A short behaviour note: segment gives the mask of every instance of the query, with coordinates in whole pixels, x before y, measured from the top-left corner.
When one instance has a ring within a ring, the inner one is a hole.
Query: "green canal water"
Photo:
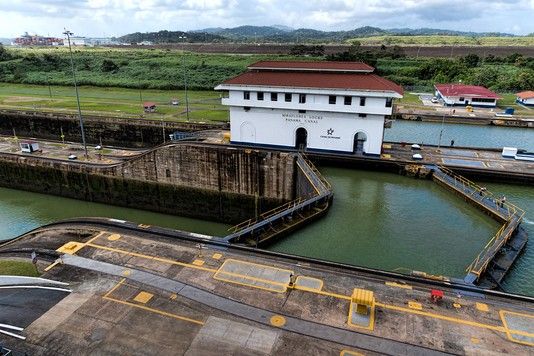
[[[443,133],[441,143],[443,145],[449,145],[452,139],[455,141],[455,146],[476,147],[490,148],[515,147],[525,149],[534,153],[534,129],[478,125],[456,124],[449,124],[433,123],[410,121],[398,120],[393,123],[393,128],[385,130],[385,140],[396,142],[415,142],[427,144],[438,144],[440,132],[443,126]]]
[[[0,240],[11,238],[42,225],[63,219],[79,217],[101,217],[112,218],[153,225],[217,236],[225,236],[228,225],[196,219],[156,213],[140,210],[78,200],[5,188],[0,187]]]
[[[465,269],[499,227],[497,223],[460,199],[432,182],[383,173],[322,167],[321,171],[332,184],[335,194],[333,206],[326,217],[272,245],[269,249],[283,252],[369,267],[398,271],[419,270],[434,274],[462,277]],[[211,222],[75,200],[47,195],[0,188],[0,240],[17,236],[40,225],[71,217],[96,216],[120,219],[212,235],[224,236],[228,226]],[[534,186],[484,184],[491,190],[526,210],[524,225],[531,238],[524,253],[504,281],[504,287],[509,292],[534,295],[534,204]],[[464,125],[445,125],[444,138],[451,131],[457,144],[484,147],[516,146],[534,151],[534,130]],[[436,144],[441,124],[397,121],[385,136],[387,140],[423,141],[431,144],[437,129]]]

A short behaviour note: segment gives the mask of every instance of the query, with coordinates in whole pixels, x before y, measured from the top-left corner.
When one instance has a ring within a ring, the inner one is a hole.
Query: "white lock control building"
[[[371,155],[380,155],[382,146],[385,121],[392,113],[392,102],[394,98],[402,98],[403,91],[400,86],[373,73],[374,68],[366,64],[358,62],[265,61],[261,61],[248,66],[248,71],[219,85],[214,89],[227,91],[228,95],[221,100],[223,104],[229,106],[231,133],[231,142],[264,146],[330,151]]]

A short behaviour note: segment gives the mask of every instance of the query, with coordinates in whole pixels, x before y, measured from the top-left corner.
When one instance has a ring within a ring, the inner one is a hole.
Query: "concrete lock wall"
[[[126,178],[133,177],[144,180],[194,187],[201,187],[205,189],[257,196],[288,201],[294,199],[293,184],[293,178],[295,167],[295,159],[291,154],[279,152],[275,153],[252,150],[223,147],[204,146],[192,144],[176,144],[159,148],[117,167],[113,174]]]
[[[278,178],[277,174],[287,175],[293,177],[295,168],[294,157],[288,154],[272,155],[268,157],[254,151],[247,153],[243,150],[237,152],[220,150],[181,148],[175,147],[170,150],[157,149],[161,151],[152,156],[148,154],[126,165],[121,164],[107,167],[90,166],[17,155],[0,154],[0,185],[5,187],[32,191],[110,204],[229,223],[237,223],[280,205],[294,197],[293,179]],[[158,167],[169,155],[182,157],[173,164],[168,163],[166,166]],[[171,166],[171,177],[160,173]],[[253,192],[258,188],[265,194],[260,195]],[[219,160],[208,160],[213,155],[219,156]],[[252,183],[255,179],[261,183],[256,187]]]
[[[164,122],[147,118],[114,118],[83,115],[87,143],[92,144],[117,145],[125,147],[151,147],[163,143],[163,136],[167,141],[168,135],[178,131],[194,131],[226,127],[226,124],[207,124]],[[33,137],[60,141],[62,131],[66,141],[81,142],[79,120],[76,115],[0,110],[0,135],[15,135],[23,137]]]

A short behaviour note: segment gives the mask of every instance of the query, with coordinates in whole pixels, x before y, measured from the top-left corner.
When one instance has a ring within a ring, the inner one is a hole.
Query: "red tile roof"
[[[248,69],[257,70],[275,70],[306,71],[326,71],[330,72],[334,71],[339,72],[370,72],[374,71],[374,67],[373,67],[361,62],[348,62],[326,61],[260,61],[253,64],[249,65]]]
[[[447,96],[461,96],[482,98],[497,99],[502,98],[497,94],[490,90],[484,87],[480,86],[459,84],[436,84],[435,87],[442,95]]]
[[[313,72],[288,72],[266,71],[252,71],[244,73],[226,81],[221,85],[242,85],[255,86],[278,87],[303,88],[332,89],[374,91],[380,91],[395,92],[402,95],[403,91],[402,87],[390,81],[375,74],[351,73],[335,73]]]
[[[516,96],[522,99],[529,99],[534,98],[534,91],[522,91],[524,92],[517,93]]]
[[[144,101],[143,106],[146,107],[156,106],[156,103],[154,102],[145,102]]]

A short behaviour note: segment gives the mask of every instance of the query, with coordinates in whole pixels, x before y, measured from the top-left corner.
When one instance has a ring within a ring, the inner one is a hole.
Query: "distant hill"
[[[219,42],[224,41],[227,39],[217,34],[202,32],[194,32],[172,31],[163,30],[158,32],[141,33],[139,32],[125,35],[117,38],[113,38],[113,40],[123,43],[139,43],[145,41],[149,41],[157,44],[166,43],[196,42]],[[186,37],[185,40],[179,37]]]
[[[8,38],[0,38],[0,44],[6,45],[10,45],[12,41],[12,39]]]
[[[486,37],[516,37],[515,35],[507,33],[489,32],[484,32],[480,33],[468,31],[462,31],[450,30],[427,28],[414,29],[406,28],[394,28],[394,29],[385,30],[391,34],[404,35],[438,35],[461,36]]]
[[[231,28],[207,28],[188,32],[176,31],[164,31],[144,33],[134,33],[117,38],[118,41],[129,43],[136,43],[144,41],[149,41],[157,44],[166,43],[175,43],[183,41],[179,37],[186,35],[188,42],[262,42],[285,43],[339,43],[355,38],[360,38],[384,36],[455,36],[480,37],[521,37],[506,33],[481,33],[439,29],[425,28],[415,29],[405,28],[383,29],[376,27],[366,26],[346,31],[324,31],[304,28],[296,29],[281,25],[265,26],[253,26],[247,25]]]

